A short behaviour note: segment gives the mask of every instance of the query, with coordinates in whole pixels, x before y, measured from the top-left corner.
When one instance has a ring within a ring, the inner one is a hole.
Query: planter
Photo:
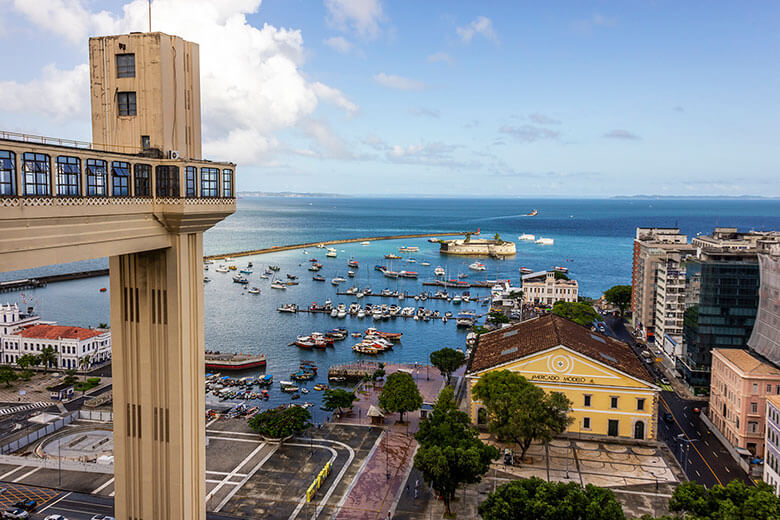
[[[295,434],[292,434],[288,436],[283,438],[272,438],[261,435],[261,438],[266,442],[274,444],[280,444],[293,438]]]

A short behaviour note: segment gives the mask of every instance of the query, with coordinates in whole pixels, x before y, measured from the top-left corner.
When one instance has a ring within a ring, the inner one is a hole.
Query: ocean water
[[[330,279],[338,275],[347,278],[347,259],[354,258],[361,262],[355,278],[341,285],[342,291],[351,285],[420,293],[422,281],[432,279],[434,267],[442,265],[452,277],[467,272],[470,280],[508,278],[519,283],[519,266],[543,270],[558,265],[568,267],[570,276],[579,281],[581,294],[595,297],[614,284],[631,284],[632,241],[637,226],[677,226],[690,236],[709,233],[716,226],[731,226],[746,230],[780,229],[780,200],[655,200],[625,199],[591,200],[312,198],[239,199],[237,212],[205,234],[205,253],[212,254],[258,249],[269,246],[371,236],[480,230],[484,237],[499,233],[503,239],[517,241],[517,256],[504,260],[481,259],[488,269],[480,274],[467,268],[474,259],[439,255],[438,246],[425,239],[374,241],[367,247],[356,243],[337,245],[338,258],[326,258],[321,249],[295,250],[235,259],[238,267],[254,262],[250,285],[260,287],[261,295],[252,295],[232,280],[232,274],[215,273],[216,262],[206,273],[213,281],[205,285],[206,349],[266,354],[269,372],[275,380],[288,379],[302,359],[317,361],[321,375],[307,386],[325,381],[328,366],[362,359],[426,364],[430,352],[446,346],[463,347],[466,331],[457,329],[454,322],[398,320],[377,322],[348,317],[340,320],[323,314],[282,314],[276,310],[282,303],[296,303],[302,307],[328,300],[350,304],[355,297],[337,296]],[[106,277],[52,284],[42,289],[0,295],[0,300],[34,305],[44,319],[88,327],[109,322],[109,295],[98,290],[109,285]],[[355,332],[376,325],[381,330],[404,332],[402,342],[391,351],[376,357],[362,356],[350,351],[356,340],[350,338],[325,351],[303,351],[289,344],[296,336],[341,326]],[[299,276],[300,284],[279,292],[269,288],[270,282],[259,277],[265,265],[279,265],[282,279],[287,273]],[[0,275],[3,279],[105,266],[105,259]],[[395,303],[457,313],[459,307],[445,301],[405,302],[382,298],[364,298],[361,303]],[[419,272],[419,280],[388,280],[372,268],[379,262],[395,270],[413,270]],[[387,261],[382,257],[404,245],[420,246],[420,253],[404,254],[404,260]],[[516,240],[523,232],[555,239],[551,247]],[[307,269],[313,256],[326,266],[319,272],[329,281],[316,283]],[[266,407],[291,401],[275,384]],[[320,393],[313,391],[299,399],[319,405]],[[459,306],[485,312],[483,308],[472,303]],[[317,420],[325,418],[316,405],[312,410]],[[486,289],[471,289],[472,296],[485,295]],[[524,216],[534,208],[540,212],[536,217]],[[415,264],[404,261],[413,256]]]

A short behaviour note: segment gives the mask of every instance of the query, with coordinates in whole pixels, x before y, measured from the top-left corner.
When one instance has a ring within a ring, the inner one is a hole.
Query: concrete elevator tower
[[[116,518],[138,520],[205,520],[203,232],[235,211],[235,163],[201,160],[199,45],[162,33],[133,33],[89,39],[93,143],[0,132],[0,270],[6,271],[93,258],[109,257],[113,374],[115,480]]]

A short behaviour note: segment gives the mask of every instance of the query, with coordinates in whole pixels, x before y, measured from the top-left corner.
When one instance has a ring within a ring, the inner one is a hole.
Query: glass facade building
[[[709,387],[713,348],[745,348],[752,331],[758,307],[759,293],[759,266],[755,256],[725,254],[721,255],[706,255],[702,258],[687,260],[686,265],[686,291],[683,330],[684,355],[677,359],[677,368],[689,384],[694,387]]]

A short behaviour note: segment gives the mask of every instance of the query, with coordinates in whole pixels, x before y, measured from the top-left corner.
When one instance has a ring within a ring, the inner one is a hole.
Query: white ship
[[[531,234],[524,233],[518,237],[519,240],[526,241],[534,241],[536,240],[535,235]]]
[[[554,239],[552,238],[547,238],[541,237],[535,241],[536,244],[545,245],[553,245],[554,243]]]

